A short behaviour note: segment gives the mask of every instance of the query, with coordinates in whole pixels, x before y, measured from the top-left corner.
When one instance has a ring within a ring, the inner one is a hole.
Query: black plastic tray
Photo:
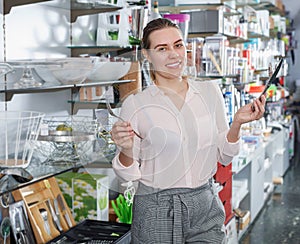
[[[96,220],[88,220],[88,219],[81,222],[64,233],[47,243],[50,244],[109,244],[113,243],[114,244],[130,244],[131,241],[130,226],[129,224],[125,224],[113,222],[100,221]]]

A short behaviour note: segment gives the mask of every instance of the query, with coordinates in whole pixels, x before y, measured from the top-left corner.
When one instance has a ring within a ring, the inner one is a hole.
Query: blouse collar
[[[199,90],[195,88],[194,83],[194,81],[190,79],[188,79],[188,83],[189,87],[187,92],[187,96],[189,94],[200,93],[200,91]],[[148,87],[149,91],[152,96],[155,96],[160,93],[161,94],[163,94],[161,90],[153,83],[152,85]]]

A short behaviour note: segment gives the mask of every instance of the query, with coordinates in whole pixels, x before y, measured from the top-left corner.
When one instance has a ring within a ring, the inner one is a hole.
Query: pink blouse
[[[135,95],[131,95],[124,101],[121,111],[121,117],[130,122],[132,126],[143,138],[142,140],[135,136],[133,153],[134,157],[134,163],[128,167],[123,166],[119,160],[119,154],[118,151],[112,162],[115,173],[124,181],[140,181],[144,184],[152,187],[162,189],[180,187],[197,187],[206,183],[216,172],[217,166],[217,162],[224,164],[230,163],[233,157],[238,154],[240,146],[239,141],[235,143],[229,143],[226,138],[229,127],[225,114],[224,100],[220,89],[216,83],[209,81],[189,81],[189,88],[185,98],[185,102],[182,108],[178,110],[171,100],[158,87],[154,85]]]

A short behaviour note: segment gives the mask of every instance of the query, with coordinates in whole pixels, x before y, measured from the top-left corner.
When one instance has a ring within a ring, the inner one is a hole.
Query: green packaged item
[[[109,192],[108,185],[109,183],[108,176],[104,175],[90,174],[82,174],[73,179],[73,213],[75,221],[81,221],[85,219],[99,220],[108,221],[109,217]]]

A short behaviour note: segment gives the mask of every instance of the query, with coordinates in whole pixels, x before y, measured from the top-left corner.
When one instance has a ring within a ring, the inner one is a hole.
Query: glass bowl
[[[119,80],[119,79],[127,74],[131,66],[131,62],[125,61],[103,61],[95,60],[95,65],[92,71],[92,72],[89,73],[87,77],[87,81],[112,81]]]
[[[48,59],[46,61],[56,62],[57,65],[46,66],[42,67],[36,67],[35,69],[37,73],[43,80],[47,81],[51,81],[56,80],[61,84],[66,85],[79,84],[85,81],[88,76],[94,70],[97,58],[84,57],[70,57],[66,58]]]

